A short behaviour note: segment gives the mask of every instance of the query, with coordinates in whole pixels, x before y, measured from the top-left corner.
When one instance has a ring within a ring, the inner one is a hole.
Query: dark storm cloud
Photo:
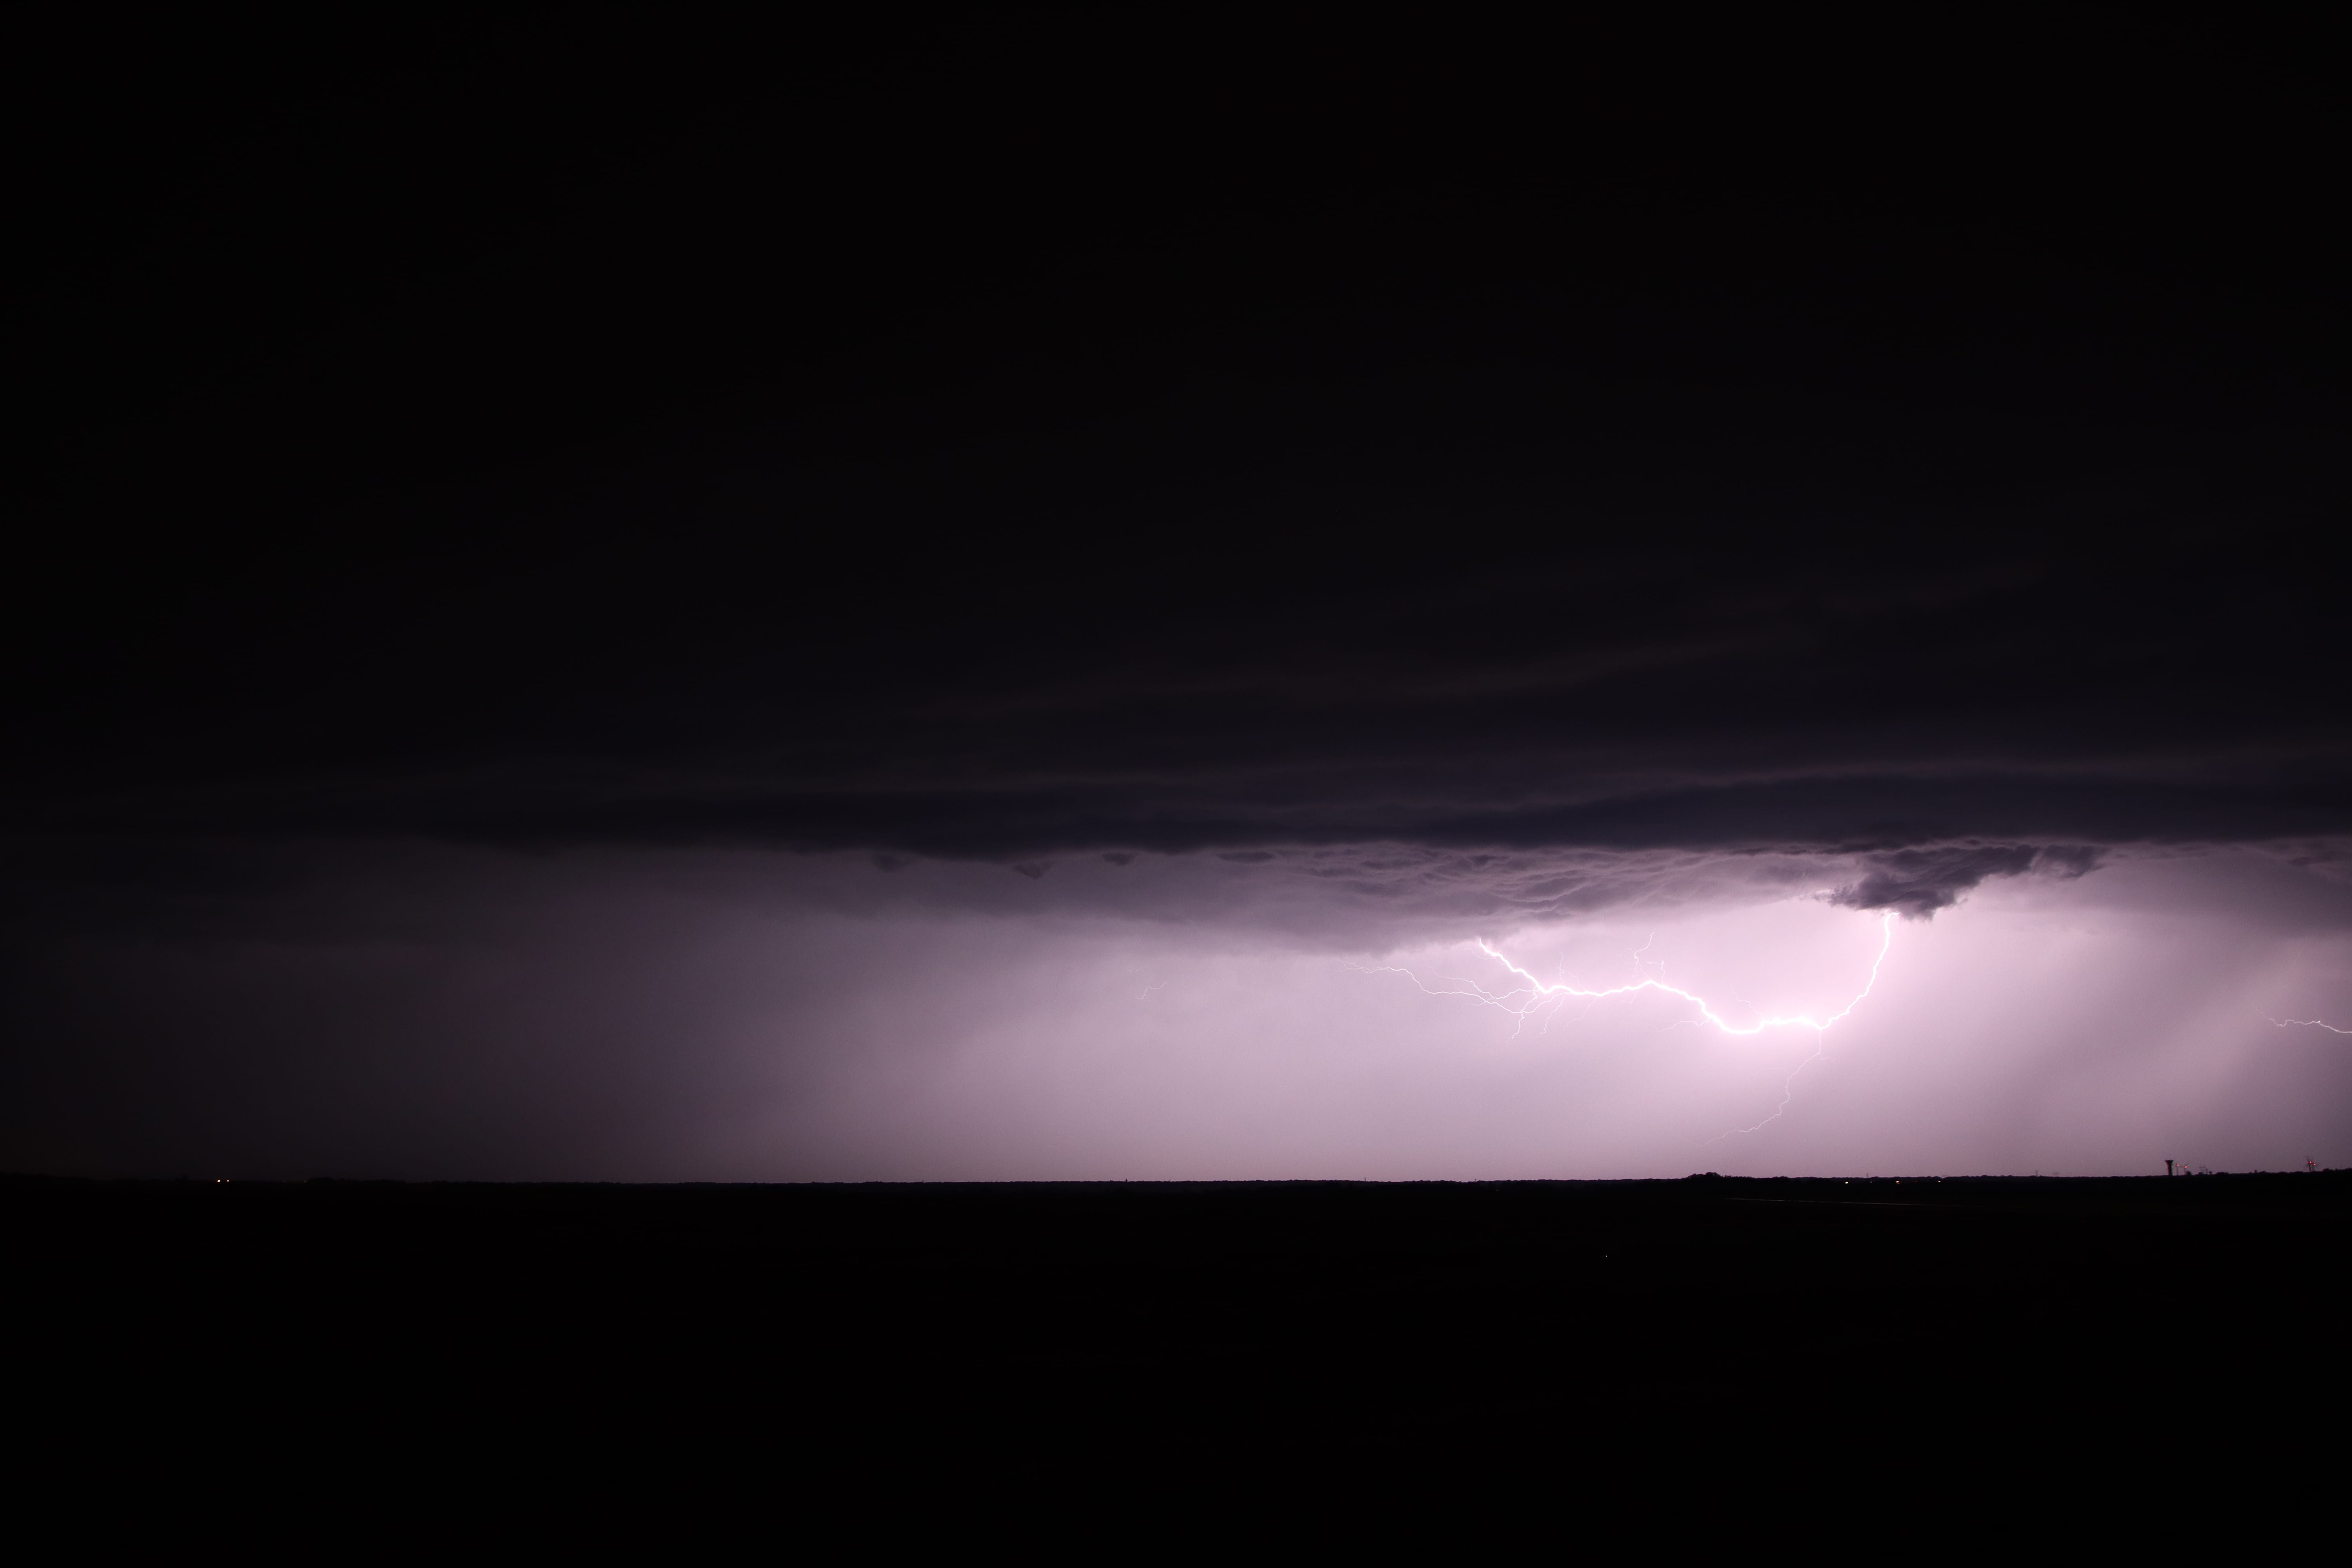
[[[2324,50],[2225,92],[2189,90],[2109,26],[1932,48],[1949,82],[1901,69],[1759,69],[1763,34],[1559,52],[1410,37],[1086,35],[1055,18],[930,36],[720,39],[593,19],[392,33],[347,48],[271,28],[18,51],[20,147],[79,150],[27,186],[8,305],[7,614],[0,616],[0,902],[16,1147],[49,1147],[70,1102],[111,1123],[90,1149],[214,1148],[201,1126],[277,1127],[289,1170],[371,1140],[389,1169],[445,1135],[502,1172],[635,1138],[682,1171],[699,1111],[656,1130],[661,1094],[713,1105],[770,1049],[851,1063],[879,1036],[864,996],[920,994],[932,1039],[1033,924],[1098,922],[1121,953],[1106,1017],[1134,1006],[1160,950],[1225,943],[1331,954],[1632,911],[1818,900],[1941,919],[1906,936],[1957,944],[1976,906],[2062,893],[2136,921],[2167,854],[2241,868],[2204,883],[2241,923],[2341,924],[2335,856],[2352,833],[2352,647],[2340,634],[2352,261],[2326,189],[2341,130]],[[1055,1038],[1054,963],[1031,952],[1040,990],[1004,1037]],[[2085,116],[2085,81],[2131,100]],[[450,1105],[507,1108],[467,1131]],[[672,1081],[667,1041],[703,1040]]]
[[[2084,876],[2099,865],[2101,851],[2083,846],[1950,845],[1921,849],[1906,849],[1867,858],[1865,874],[1857,881],[1834,891],[1831,901],[1858,910],[1892,909],[1913,918],[1925,918],[1957,902],[1960,897],[1989,878],[2018,876],[2033,869],[2071,878]]]
[[[2248,174],[2148,200],[2104,157],[2046,138],[1967,152],[2024,174],[2083,156],[2062,206],[1950,203],[1895,152],[1864,205],[1773,184],[1815,161],[1697,144],[1615,174],[1542,150],[1583,143],[1560,126],[1474,137],[1477,158],[1367,156],[1365,175],[1327,179],[1318,125],[1423,145],[1377,113],[1302,114],[1281,68],[1243,67],[1231,144],[1184,134],[1194,91],[1054,68],[1013,30],[962,42],[984,70],[859,42],[857,71],[796,64],[793,88],[632,41],[412,94],[401,83],[432,54],[383,53],[363,113],[305,99],[318,146],[352,151],[343,183],[250,138],[171,142],[188,184],[113,242],[147,283],[56,338],[50,441],[8,622],[7,809],[23,832],[467,840],[531,847],[700,842],[1045,862],[1076,853],[1402,842],[1449,847],[1881,851],[1962,844],[2249,841],[2352,829],[2352,731],[2331,549],[2346,510],[2340,245]],[[241,381],[205,380],[227,320],[257,342]],[[2195,268],[2167,248],[2189,232],[2232,237]],[[88,400],[152,384],[153,408]]]
[[[886,405],[727,445],[395,494],[324,512],[313,534],[259,540],[215,517],[145,555],[105,555],[98,532],[58,546],[88,556],[10,627],[26,669],[75,672],[28,691],[8,736],[12,816],[24,830],[461,839],[521,845],[724,843],[1037,861],[1061,854],[1398,840],[1452,846],[1886,849],[1958,842],[2243,841],[2352,829],[2351,678],[2327,553],[2347,488],[2315,394],[2148,393],[2098,360],[1932,342],[1891,363],[1788,330],[1756,348],[1718,311],[1602,312],[1528,295],[1485,303],[1453,324],[1475,353],[1406,313],[1334,304],[1325,336],[1395,337],[1393,366],[1354,382],[1329,370],[1333,342],[1268,336],[1236,370],[1171,342],[1133,351],[1180,388],[1140,408],[1088,409],[1059,376],[940,393],[908,429]],[[1673,348],[1671,381],[1622,397],[1618,382]],[[1861,304],[1799,300],[1826,342]]]

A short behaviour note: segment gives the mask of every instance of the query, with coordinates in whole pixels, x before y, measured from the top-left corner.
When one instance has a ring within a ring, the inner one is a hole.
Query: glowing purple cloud
[[[1850,865],[1741,857],[1564,858],[1550,865],[1371,849],[1253,865],[1204,857],[1066,861],[1039,879],[985,864],[922,861],[883,875],[863,858],[668,852],[519,858],[483,851],[402,851],[169,929],[60,939],[18,1015],[54,1051],[0,1098],[0,1137],[16,1166],[104,1173],[696,1180],[1479,1179],[1885,1171],[2160,1171],[2163,1156],[2230,1169],[2352,1163],[2352,1054],[2333,1044],[2352,994],[2352,888],[2326,864],[2256,852],[2121,855],[2091,878],[1996,878],[1892,943],[1891,909],[1859,913],[1819,895],[1853,879]],[[128,1110],[111,1086],[134,1078],[152,1091]]]

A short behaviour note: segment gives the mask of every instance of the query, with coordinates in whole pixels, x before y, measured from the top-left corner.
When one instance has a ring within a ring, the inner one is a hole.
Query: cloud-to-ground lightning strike
[[[1730,1130],[1721,1136],[1753,1132],[1782,1115],[1790,1102],[1795,1077],[1822,1055],[1817,1037],[1850,1015],[1872,992],[1891,946],[1895,914],[1890,910],[1881,920],[1882,941],[1864,985],[1839,1010],[1822,1018],[1808,1014],[1769,1016],[1743,1026],[1727,1020],[1702,995],[1654,976],[1617,986],[1591,991],[1564,983],[1544,983],[1496,950],[1483,938],[1475,939],[1477,947],[1527,984],[1496,992],[1472,979],[1445,989],[1432,988],[1412,971],[1389,965],[1365,973],[1403,973],[1428,994],[1462,995],[1510,1013],[1518,1020],[1513,1030],[1515,1037],[1528,1019],[1551,1005],[1575,999],[1589,1001],[1653,990],[1687,1001],[1697,1008],[1700,1018],[1727,1035],[1753,1036],[1776,1028],[1804,1027],[1816,1032],[1817,1048],[1792,1069],[1784,1084],[1783,1099],[1772,1113],[1752,1126]]]

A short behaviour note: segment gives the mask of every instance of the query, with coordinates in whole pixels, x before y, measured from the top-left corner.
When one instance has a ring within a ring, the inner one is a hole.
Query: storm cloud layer
[[[720,74],[697,37],[386,45],[362,110],[309,93],[291,112],[351,158],[334,179],[239,125],[171,149],[187,184],[155,197],[89,321],[178,310],[143,338],[102,334],[112,372],[60,339],[50,422],[84,409],[84,427],[27,470],[41,526],[14,576],[11,820],[34,831],[410,835],[514,843],[732,842],[997,858],[1388,840],[1445,845],[1896,848],[1951,841],[2232,840],[2334,833],[2349,826],[2334,542],[2346,499],[2340,250],[2295,189],[2294,156],[2326,145],[2293,81],[2141,130],[2122,165],[2057,97],[1957,151],[1934,102],[1849,133],[1839,121],[1735,110],[1604,169],[1566,154],[1641,96],[1591,97],[1604,47],[1432,142],[1338,84],[1300,96],[1273,55],[1218,69],[1237,95],[1223,137],[1174,135],[1170,82],[1053,67],[1019,29],[908,54],[855,37],[783,53],[790,88]],[[1083,137],[970,85],[1012,60],[1092,127]],[[259,337],[234,376],[208,349],[205,300],[236,298]],[[1342,112],[1359,154],[1297,185],[1326,112]],[[2167,162],[2227,123],[2261,165]],[[640,84],[626,113],[598,107],[620,69]]]
[[[1043,451],[908,453],[932,482],[832,475],[822,489],[667,470],[613,494],[423,499],[266,555],[194,602],[178,599],[174,545],[123,601],[47,628],[87,679],[34,703],[16,732],[18,822],[47,830],[434,835],[513,844],[729,841],[1020,859],[1081,849],[1213,849],[1390,839],[1445,845],[1895,848],[1947,841],[2225,841],[2338,833],[2349,825],[2337,692],[2347,673],[2322,551],[2334,499],[2295,492],[2341,479],[2305,451],[2288,476],[2209,471],[2259,457],[2172,447],[2173,474],[2111,481],[2113,429],[1948,429],[1948,404],[1829,410],[1762,458],[1748,426],[1785,421],[1793,393],[1735,385],[1711,416],[1654,411],[1639,460],[1667,477],[1636,484],[1622,432],[1506,378],[1520,431],[1416,447],[1403,475],[1373,428],[1328,437],[1315,423],[1412,426],[1411,406],[1289,417],[1264,440],[1328,449],[1290,465],[1171,414],[1173,433],[1108,475],[1064,476],[1122,433],[1057,429]],[[1888,443],[1922,477],[1858,487],[1852,469]]]
[[[342,1096],[386,1096],[380,1150],[467,1142],[465,1107],[530,1100],[565,1030],[595,1037],[593,1080],[636,1084],[676,1030],[717,1085],[783,1036],[855,1079],[859,1007],[728,975],[717,1015],[689,1006],[656,911],[716,877],[734,914],[688,922],[739,959],[757,931],[827,953],[889,950],[943,999],[913,1033],[945,1040],[957,995],[990,994],[988,952],[1022,973],[1257,943],[1356,962],[1493,933],[1773,910],[1834,947],[1885,913],[1938,953],[2014,949],[1925,931],[2191,864],[2165,886],[2193,902],[2263,868],[2228,921],[2327,904],[2352,818],[2344,589],[2348,247],[2321,190],[2344,129],[2319,67],[2260,41],[2055,20],[2031,47],[1963,28],[1840,72],[1856,40],[1692,27],[1510,47],[1473,37],[1208,33],[1060,16],[724,37],[598,15],[574,24],[45,37],[24,92],[36,243],[11,284],[15,442],[0,901],[25,1089],[18,1143],[101,1168],[150,1137],[194,1159],[232,1124],[285,1154],[259,1060],[304,1061],[298,1037],[362,1042],[288,1118],[360,1128]],[[663,1079],[696,1112],[602,1134],[680,1172],[718,1092]],[[931,1170],[856,1153],[743,1170]],[[588,1112],[543,1147],[595,1170]]]

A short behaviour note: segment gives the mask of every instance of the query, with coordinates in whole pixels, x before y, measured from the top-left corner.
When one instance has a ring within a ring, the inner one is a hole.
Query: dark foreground
[[[2000,1455],[2003,1489],[2076,1484],[2088,1454],[2260,1452],[2277,1475],[2331,1461],[2347,1373],[2344,1270],[2352,1173],[2132,1180],[1992,1179],[1448,1184],[1113,1184],[806,1187],[3,1183],[20,1426],[70,1459],[131,1466],[236,1451],[263,1476],[429,1474],[435,1486],[583,1489],[610,1504],[667,1466],[703,1486],[836,1488],[981,1473],[1031,1487],[1111,1471],[1206,1475],[1220,1491],[1268,1477],[1340,1476],[1374,1492],[1441,1468],[1588,1481],[1630,1461],[1753,1474],[1798,1460],[1845,1475],[1908,1454]]]

